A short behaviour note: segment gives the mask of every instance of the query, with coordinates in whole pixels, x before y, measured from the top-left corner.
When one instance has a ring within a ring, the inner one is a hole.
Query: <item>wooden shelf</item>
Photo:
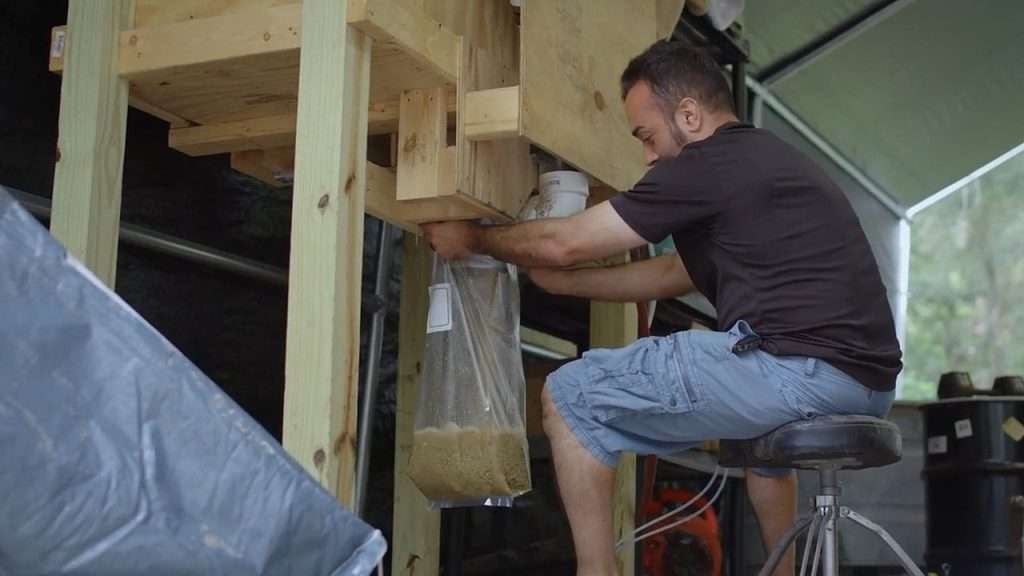
[[[422,182],[439,182],[440,164],[417,167],[412,177],[398,176],[395,193],[401,202],[417,202],[413,211],[393,204],[379,215],[409,229],[409,214],[506,219],[514,217],[536,183],[536,174],[528,153],[532,143],[617,190],[630,186],[644,171],[640,150],[631,137],[618,99],[618,76],[628,59],[656,38],[657,11],[664,11],[668,0],[526,2],[519,19],[507,1],[498,0],[347,0],[346,22],[372,38],[372,46],[367,133],[400,133],[402,95],[421,90],[444,90],[444,126],[456,134],[453,171],[444,188]],[[170,122],[168,146],[192,156],[232,153],[234,166],[277,186],[289,182],[289,151],[295,147],[303,5],[300,0],[136,0],[134,26],[119,33],[118,72],[130,85],[129,104]],[[50,68],[59,74],[63,67],[64,29],[54,28]],[[448,145],[420,141],[411,158]],[[436,173],[424,181],[425,169]],[[433,201],[439,208],[424,211]]]

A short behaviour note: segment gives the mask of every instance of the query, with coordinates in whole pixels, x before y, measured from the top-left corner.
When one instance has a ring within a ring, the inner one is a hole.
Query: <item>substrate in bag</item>
[[[461,501],[479,498],[483,495],[498,496],[514,496],[530,490],[530,479],[526,452],[527,438],[523,428],[511,429],[460,427],[452,422],[440,428],[428,427],[414,432],[414,446],[410,463],[410,475],[420,490],[432,500]]]

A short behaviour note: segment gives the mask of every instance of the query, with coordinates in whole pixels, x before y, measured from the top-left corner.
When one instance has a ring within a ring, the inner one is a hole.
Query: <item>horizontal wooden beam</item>
[[[301,4],[290,4],[229,14],[125,31],[121,36],[120,73],[129,79],[176,68],[182,68],[222,61],[299,50],[301,43]]]
[[[424,200],[400,201],[396,199],[397,179],[394,170],[367,161],[366,174],[366,192],[365,209],[370,215],[392,223],[409,232],[420,234],[418,223],[438,221],[474,219],[486,217],[500,221],[509,220],[505,216],[456,194],[443,198]],[[243,151],[231,153],[231,167],[273,186],[285,186],[291,184],[294,172],[294,147],[285,147],[276,149]],[[454,188],[455,174],[455,147],[447,147],[442,157],[442,169],[439,176],[440,185],[447,188]]]
[[[293,113],[253,119],[172,129],[168,135],[169,147],[191,156],[200,156],[248,150],[266,149],[284,146],[294,146],[296,117]],[[398,129],[399,101],[371,104],[368,116],[368,134],[396,133]],[[449,123],[453,125],[456,105],[455,92],[450,92],[448,98]]]
[[[518,85],[470,92],[466,94],[465,108],[463,112],[465,119],[465,134],[467,139],[474,141],[518,137],[520,133],[519,119],[520,115],[520,90]]]
[[[232,152],[230,158],[231,168],[276,187],[291,185],[294,179],[294,164],[295,150],[294,145],[289,146],[265,149],[247,150]]]

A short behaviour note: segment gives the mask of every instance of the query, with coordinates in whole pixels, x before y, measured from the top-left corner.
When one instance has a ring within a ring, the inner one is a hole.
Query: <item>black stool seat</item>
[[[902,443],[899,428],[889,421],[868,416],[826,416],[788,423],[762,436],[747,440],[724,440],[720,441],[719,464],[724,467],[747,467],[817,469],[826,466],[845,469],[861,469],[886,465],[900,460]]]

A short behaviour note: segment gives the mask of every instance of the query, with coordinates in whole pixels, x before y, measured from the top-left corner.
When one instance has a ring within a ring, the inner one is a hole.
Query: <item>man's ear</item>
[[[699,132],[703,120],[701,108],[695,99],[688,97],[681,99],[676,109],[675,118],[678,126],[685,132]]]

